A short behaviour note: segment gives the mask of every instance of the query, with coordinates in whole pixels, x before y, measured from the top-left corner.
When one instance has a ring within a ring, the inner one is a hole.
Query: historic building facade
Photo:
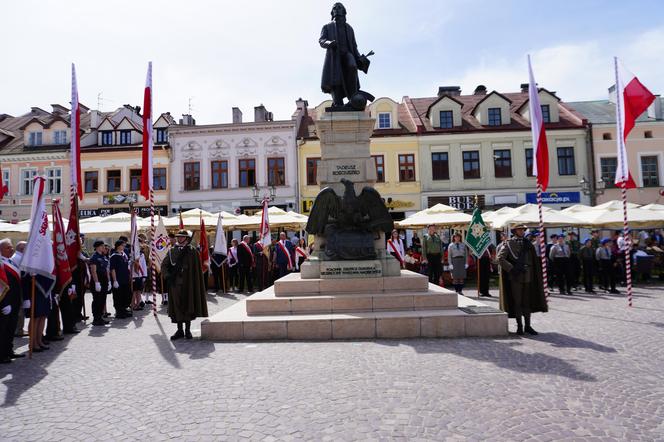
[[[176,125],[171,128],[169,136],[172,153],[170,166],[171,184],[170,188],[171,216],[181,210],[200,208],[209,211],[223,210],[233,213],[252,214],[261,208],[254,198],[256,190],[259,196],[274,193],[275,199],[270,204],[289,210],[297,210],[297,173],[296,146],[297,114],[291,120],[273,121],[272,115],[262,105],[254,108],[254,122],[243,122],[241,110],[233,107],[233,122],[226,124],[192,125]]]
[[[629,201],[637,204],[664,203],[664,121],[662,110],[664,99],[658,96],[656,100],[643,115],[639,116],[636,125],[627,138],[628,165],[637,188],[628,190],[627,195]],[[597,204],[621,198],[621,190],[615,186],[614,181],[617,164],[617,152],[615,106],[614,94],[611,88],[608,100],[603,100],[568,103],[589,121],[591,127],[593,172],[588,184],[593,186],[590,190],[596,197]]]

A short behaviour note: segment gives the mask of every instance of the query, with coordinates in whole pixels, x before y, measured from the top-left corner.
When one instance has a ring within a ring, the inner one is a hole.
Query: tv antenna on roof
[[[99,92],[97,96],[97,110],[102,110],[102,105],[103,107],[104,102],[108,102],[112,103],[114,101],[113,100],[106,98],[103,97],[103,91],[101,92]]]
[[[192,106],[192,101],[194,97],[189,97],[188,100],[188,114],[191,115],[194,109],[193,104]]]

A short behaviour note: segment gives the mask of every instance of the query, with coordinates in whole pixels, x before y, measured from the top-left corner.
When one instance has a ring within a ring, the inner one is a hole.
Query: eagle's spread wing
[[[336,194],[332,188],[326,187],[320,191],[315,200],[308,219],[306,230],[309,234],[323,234],[325,227],[328,222],[330,216],[336,218],[341,212],[341,198]]]
[[[364,187],[358,198],[363,215],[368,215],[370,222],[369,227],[370,225],[371,230],[380,230],[386,232],[390,232],[394,227],[393,221],[378,192],[373,187]]]

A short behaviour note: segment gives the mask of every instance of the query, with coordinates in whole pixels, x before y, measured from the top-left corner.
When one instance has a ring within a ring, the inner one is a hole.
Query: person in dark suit
[[[245,235],[237,247],[238,268],[239,278],[238,291],[243,293],[245,281],[246,281],[248,291],[253,293],[253,270],[255,267],[255,261],[253,251],[250,243],[250,239],[249,235]]]
[[[295,248],[291,241],[287,239],[285,232],[281,232],[280,236],[275,248],[275,257],[278,270],[278,278],[280,278],[291,272],[294,267],[293,253]]]

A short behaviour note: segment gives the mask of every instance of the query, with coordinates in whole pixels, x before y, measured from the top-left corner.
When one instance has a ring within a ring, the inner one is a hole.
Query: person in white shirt
[[[144,288],[144,284],[147,277],[147,265],[143,248],[143,242],[139,240],[141,244],[141,247],[138,258],[131,263],[132,275],[132,287],[133,291],[131,308],[134,310],[143,310],[145,303],[142,298],[142,293]]]
[[[405,260],[404,262],[405,254],[404,245],[403,241],[400,237],[397,230],[395,228],[392,232],[390,237],[387,242],[387,252],[398,260],[400,264],[401,268],[405,268]]]
[[[238,240],[233,238],[231,242],[231,246],[229,249],[227,257],[227,262],[229,270],[229,274],[230,290],[236,290],[238,286],[239,281],[238,268],[238,259],[237,252]]]

